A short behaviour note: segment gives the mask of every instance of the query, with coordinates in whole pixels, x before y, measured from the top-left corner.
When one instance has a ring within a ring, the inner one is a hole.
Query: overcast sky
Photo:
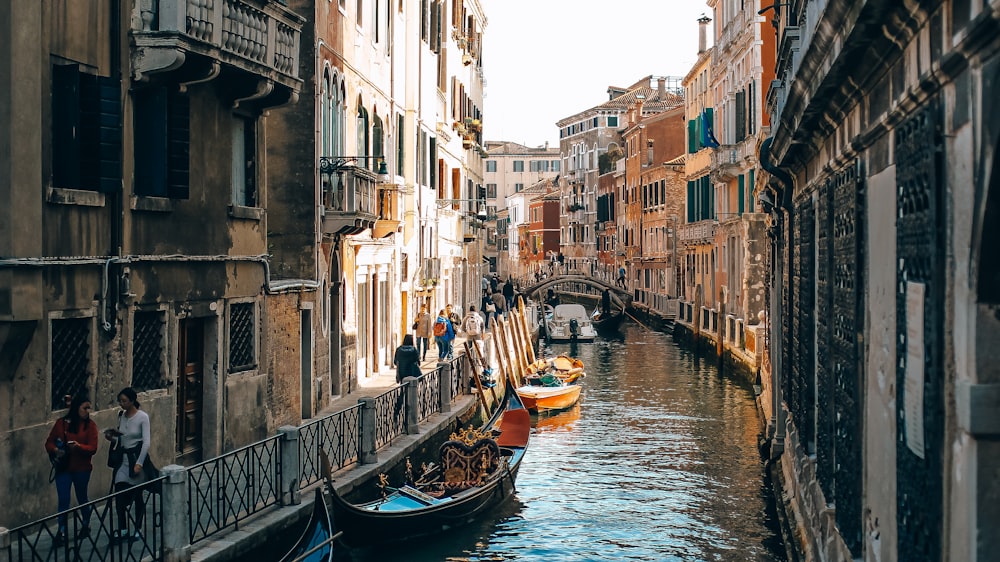
[[[697,58],[698,18],[709,9],[702,0],[481,0],[488,22],[484,38],[483,66],[487,82],[484,106],[484,138],[493,141],[512,141],[531,146],[541,146],[547,141],[557,146],[559,137],[555,121],[607,101],[607,86],[628,86],[648,75],[684,76]]]

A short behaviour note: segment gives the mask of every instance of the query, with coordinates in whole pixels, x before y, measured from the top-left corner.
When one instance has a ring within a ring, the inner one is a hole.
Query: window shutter
[[[749,183],[751,195],[749,199],[749,212],[755,212],[755,203],[754,198],[752,195],[754,191],[755,187],[755,170],[751,169],[749,172]]]
[[[736,124],[735,131],[736,135],[735,142],[741,142],[746,136],[746,95],[744,91],[740,91],[736,93],[735,109],[736,111]]]
[[[52,174],[52,182],[55,187],[80,188],[80,164],[79,141],[76,135],[80,129],[80,74],[76,65],[53,65],[52,70],[52,160],[51,164]]]
[[[696,135],[696,129],[695,120],[688,120],[688,153],[694,153],[697,151],[696,144],[697,140]]]
[[[133,119],[134,139],[134,152],[133,156],[134,174],[133,192],[137,195],[144,196],[165,197],[169,195],[167,187],[168,180],[165,156],[168,152],[167,119],[167,93],[165,88],[159,87],[136,91],[134,95],[134,115]]]
[[[743,174],[738,175],[738,212],[741,216],[744,212],[745,190],[745,178]]]
[[[190,104],[188,96],[175,93],[168,96],[167,101],[167,163],[168,193],[169,197],[177,199],[189,199],[190,185],[189,173],[190,133]]]
[[[695,190],[693,181],[687,181],[687,222],[690,223],[695,222],[694,204],[695,202]]]
[[[81,175],[86,178],[82,188],[95,189],[105,193],[118,191],[121,187],[122,169],[121,97],[121,85],[119,80],[92,75],[81,75],[81,125],[83,129],[81,133],[81,157],[85,151],[89,156],[81,161]]]

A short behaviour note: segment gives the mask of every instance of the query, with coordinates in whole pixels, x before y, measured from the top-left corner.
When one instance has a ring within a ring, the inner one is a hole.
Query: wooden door
[[[202,460],[203,379],[204,333],[204,320],[195,318],[181,320],[179,331],[179,373],[177,389],[177,403],[176,430],[177,456],[179,464],[190,464]]]

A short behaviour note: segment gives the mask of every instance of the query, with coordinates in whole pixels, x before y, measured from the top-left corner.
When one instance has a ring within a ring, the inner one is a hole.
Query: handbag
[[[119,438],[112,440],[109,449],[107,465],[109,468],[116,469],[120,467],[122,463],[124,454],[124,448],[121,444],[120,435]],[[119,418],[118,427],[121,427],[121,418],[123,413],[119,412],[118,416]]]
[[[64,421],[63,432],[63,438],[59,440],[62,444],[56,453],[49,453],[49,460],[51,465],[49,477],[49,482],[54,481],[55,476],[66,471],[69,463],[69,451],[65,450],[66,426]]]
[[[490,313],[496,312],[496,306],[492,303],[487,303],[486,307],[486,311]]]

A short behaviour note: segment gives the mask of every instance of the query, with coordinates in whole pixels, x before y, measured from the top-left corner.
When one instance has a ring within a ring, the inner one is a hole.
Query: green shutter
[[[745,179],[743,174],[738,175],[738,214],[742,215],[744,213],[745,199]]]
[[[692,153],[696,152],[696,141],[697,143],[696,133],[695,120],[688,120],[688,152]]]
[[[751,169],[749,172],[749,183],[751,195],[749,199],[749,212],[755,212],[755,202],[754,198],[753,193],[755,189],[755,170]]]
[[[687,222],[690,223],[695,222],[695,187],[693,181],[687,181]]]

